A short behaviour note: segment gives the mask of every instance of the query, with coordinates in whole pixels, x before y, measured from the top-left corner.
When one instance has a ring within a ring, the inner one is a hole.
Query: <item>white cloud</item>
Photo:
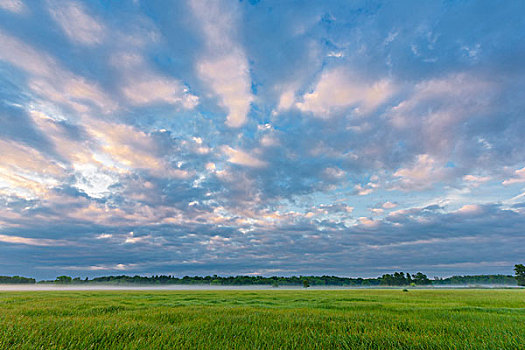
[[[55,59],[43,52],[38,51],[15,38],[0,31],[0,59],[9,63],[25,71],[30,77],[28,84],[31,89],[36,94],[54,102],[66,105],[79,112],[85,113],[90,109],[92,105],[99,107],[103,112],[110,112],[117,108],[117,105],[95,84],[88,81],[82,77],[74,74],[60,66]]]
[[[155,78],[132,82],[124,87],[123,91],[126,97],[135,105],[143,105],[155,102],[164,102],[174,104],[180,104],[187,109],[193,109],[198,103],[198,97],[189,93],[187,88],[182,86],[176,81],[162,78],[156,79]]]
[[[60,240],[50,239],[44,239],[30,238],[0,234],[0,242],[10,243],[15,244],[21,244],[35,246],[61,246],[66,245],[66,242]]]
[[[93,271],[115,270],[122,271],[131,269],[138,266],[138,264],[116,264],[112,265],[93,265],[86,268],[74,268],[78,270],[83,270],[85,269]]]
[[[127,98],[130,103],[134,105],[145,105],[157,102],[163,102],[171,104],[179,104],[188,109],[192,109],[198,105],[198,97],[189,93],[188,89],[178,80],[168,77],[163,76],[153,71],[147,64],[142,56],[135,54],[122,53],[114,55],[111,61],[112,65],[119,70],[122,78],[121,87],[123,95]]]
[[[379,179],[377,175],[374,175],[370,177],[370,181],[366,184],[364,185],[358,184],[354,186],[354,190],[358,193],[356,194],[362,196],[372,193],[372,192],[380,187],[380,185],[378,182]]]
[[[200,77],[220,99],[221,106],[228,110],[226,123],[229,127],[236,128],[245,124],[253,97],[251,93],[251,82],[248,62],[244,50],[234,41],[235,15],[231,10],[231,6],[221,6],[220,2],[211,2],[191,1],[191,7],[200,24],[206,40],[206,48],[202,58],[198,60],[196,68]]]
[[[460,134],[460,125],[469,119],[489,113],[494,109],[493,100],[497,89],[494,83],[485,79],[481,76],[464,73],[456,73],[420,82],[414,86],[408,98],[392,108],[385,114],[396,129],[405,130],[411,133],[412,142],[418,142],[421,153],[438,154],[445,155],[452,151]],[[480,143],[485,149],[492,146],[482,139]]]
[[[380,208],[370,208],[369,210],[375,215],[380,215],[384,213],[384,209]]]
[[[379,225],[379,221],[377,221],[371,218],[365,217],[360,217],[359,219],[359,223],[364,226],[371,227],[375,227]]]
[[[335,180],[335,179],[339,179],[345,176],[345,172],[341,169],[336,167],[329,167],[324,169],[323,173],[327,178]]]
[[[398,206],[398,204],[396,203],[390,202],[388,201],[382,204],[382,208],[387,209],[392,209]]]
[[[373,192],[373,190],[372,188],[368,188],[364,187],[360,184],[358,184],[354,186],[354,188],[357,192],[358,195],[362,196],[367,195]]]
[[[6,10],[14,13],[21,14],[28,10],[27,9],[24,3],[20,0],[0,0],[0,9]]]
[[[128,236],[125,240],[124,243],[129,244],[134,244],[142,242],[146,242],[150,240],[152,238],[151,235],[140,236],[136,236],[135,237],[134,232],[130,232]]]
[[[50,159],[45,155],[35,149],[19,143],[0,140],[0,194],[13,195],[27,199],[43,198],[49,193],[50,189],[59,184],[65,177],[64,167],[60,164]]]
[[[519,169],[514,172],[514,177],[511,178],[504,181],[503,180],[503,185],[509,185],[517,183],[521,183],[525,182],[525,167],[524,167],[520,169]]]
[[[313,91],[304,95],[301,102],[297,102],[296,105],[301,111],[313,113],[316,116],[322,118],[328,118],[335,112],[344,108],[355,106],[357,113],[367,113],[372,111],[390,97],[394,91],[393,85],[390,81],[385,79],[371,82],[359,78],[344,68],[337,68],[324,72]]]
[[[338,52],[332,51],[327,54],[327,57],[331,57],[340,58],[344,57],[344,53],[342,52]]]
[[[103,198],[111,194],[110,187],[118,182],[118,176],[113,176],[104,172],[96,166],[92,164],[74,164],[75,172],[75,182],[74,186],[88,195],[93,198]]]
[[[280,97],[276,112],[284,110],[286,110],[292,107],[296,99],[295,96],[295,89],[291,88],[290,88],[288,89],[287,89],[283,92],[282,93]]]
[[[89,133],[101,156],[97,157],[95,153],[92,158],[113,172],[122,173],[127,173],[136,169],[141,169],[148,170],[151,174],[166,176],[176,178],[186,178],[191,175],[188,171],[172,167],[159,153],[158,145],[150,135],[130,125],[104,122],[103,121],[86,117],[83,120],[84,129]]]
[[[481,212],[483,208],[480,205],[474,204],[463,205],[459,210],[458,208],[457,213],[464,214],[476,214]]]
[[[412,167],[399,169],[393,175],[400,178],[399,185],[394,189],[411,190],[421,190],[429,188],[435,183],[444,179],[448,174],[448,172],[441,162],[438,161],[427,154],[419,154],[416,160]]]
[[[41,53],[13,37],[0,31],[0,46],[3,48],[0,51],[0,59],[9,63],[33,75],[48,77],[57,71],[57,64],[52,58],[45,54]]]
[[[241,150],[234,149],[229,146],[223,146],[222,149],[223,153],[229,157],[228,162],[232,163],[252,167],[263,167],[267,165],[267,163],[258,159],[247,153]]]
[[[463,175],[463,179],[467,184],[467,185],[474,188],[478,187],[484,183],[485,183],[493,179],[489,176],[483,176],[469,175],[465,175],[464,177]]]
[[[250,104],[253,99],[250,92],[248,66],[245,58],[240,55],[231,54],[233,55],[224,56],[218,59],[201,61],[198,66],[198,72],[202,79],[211,86],[214,91],[221,97],[221,104],[228,109],[228,114],[226,122],[227,125],[234,128],[244,125],[250,108]]]
[[[491,180],[491,177],[489,176],[481,176],[469,175],[465,175],[463,178],[463,180],[468,182],[475,183],[477,184],[486,182]]]
[[[90,46],[100,44],[104,39],[106,32],[105,26],[87,13],[83,5],[77,2],[71,1],[52,1],[49,10],[53,19],[57,22],[69,39],[80,44]]]
[[[279,140],[275,137],[271,135],[265,135],[261,138],[260,142],[262,146],[266,147],[270,147],[277,146],[280,144]]]

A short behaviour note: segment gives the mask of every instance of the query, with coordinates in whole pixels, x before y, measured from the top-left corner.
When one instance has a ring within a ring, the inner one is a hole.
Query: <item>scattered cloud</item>
[[[93,2],[49,0],[40,4],[14,0],[0,0],[0,263],[5,274],[29,274],[43,279],[77,270],[90,276],[115,273],[220,274],[252,273],[365,275],[373,276],[399,268],[409,271],[425,267],[425,273],[512,273],[509,263],[525,255],[523,195],[525,143],[523,45],[519,17],[524,5],[518,2],[499,4],[474,2],[423,6],[410,13],[397,1],[378,7],[348,3],[314,2],[273,4],[245,2],[153,2],[147,7],[122,3],[105,6]]]
[[[267,163],[258,159],[255,157],[244,151],[235,149],[229,146],[223,146],[222,149],[223,153],[228,156],[228,162],[235,164],[251,167],[263,167],[267,165]]]
[[[178,104],[187,109],[194,109],[198,104],[198,97],[189,93],[188,88],[184,86],[181,82],[171,78],[162,76],[152,71],[140,55],[129,53],[123,53],[114,55],[111,61],[113,66],[120,71],[122,78],[122,92],[131,104],[140,106],[155,103],[161,103]]]
[[[49,9],[52,17],[72,42],[90,46],[99,44],[103,42],[107,30],[102,24],[86,11],[86,9],[83,4],[75,1],[51,1]]]
[[[427,154],[418,155],[414,163],[411,167],[403,168],[396,171],[393,175],[396,177],[401,178],[396,188],[409,191],[418,190],[423,190],[432,187],[437,182],[441,181],[446,177],[449,170],[445,168],[443,164],[438,161]]]
[[[389,210],[387,209],[392,209],[397,207],[398,205],[399,204],[395,203],[387,201],[388,202],[384,202],[381,206],[382,206],[382,208]]]
[[[37,50],[14,37],[2,32],[0,28],[0,44],[5,50],[0,51],[0,59],[24,71],[28,74],[30,79],[28,85],[32,93],[54,103],[67,106],[80,113],[84,113],[90,110],[92,106],[98,107],[102,112],[109,112],[115,110],[117,106],[116,103],[109,98],[96,83],[90,82],[81,76],[72,73],[60,65],[54,58],[47,54]]]
[[[120,264],[108,265],[102,264],[104,265],[93,265],[85,267],[75,267],[75,266],[68,268],[71,270],[75,270],[82,271],[80,270],[100,271],[124,271],[132,269],[138,266],[136,265],[138,264]]]
[[[195,16],[198,20],[205,38],[206,48],[203,54],[203,58],[198,60],[196,68],[198,73],[201,78],[219,98],[222,106],[227,109],[226,125],[233,128],[238,128],[245,124],[253,97],[250,90],[251,82],[248,60],[242,47],[235,40],[235,29],[236,15],[231,7],[218,1],[206,4],[198,1],[192,1],[190,4]]]
[[[68,243],[63,241],[53,239],[37,238],[30,238],[17,236],[0,234],[0,242],[14,244],[19,244],[33,246],[63,246]]]
[[[395,90],[392,83],[386,79],[370,82],[366,81],[355,74],[350,73],[346,68],[337,68],[323,73],[313,91],[306,94],[302,97],[302,101],[296,103],[297,108],[305,112],[311,112],[316,116],[322,118],[328,118],[338,111],[348,107],[353,107],[356,114],[366,114],[373,111],[377,107],[384,102],[393,94]]]
[[[12,12],[17,14],[21,14],[27,11],[27,9],[23,1],[21,0],[0,0],[0,9],[1,9]]]
[[[517,183],[521,183],[525,182],[525,167],[515,171],[513,177],[510,178],[503,181],[503,185],[509,185]]]

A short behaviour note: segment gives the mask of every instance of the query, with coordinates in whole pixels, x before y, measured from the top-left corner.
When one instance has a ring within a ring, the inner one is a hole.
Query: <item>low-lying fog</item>
[[[0,291],[102,291],[135,290],[139,291],[144,290],[171,290],[175,291],[194,290],[304,290],[303,286],[280,286],[276,288],[269,285],[229,286],[195,285],[165,285],[161,286],[143,285],[60,285],[34,284],[27,285],[21,284],[8,284],[0,285]],[[307,290],[330,290],[355,289],[435,289],[476,288],[519,288],[517,285],[456,285],[440,286],[418,287],[405,287],[401,286],[393,287],[363,287],[341,286],[311,286]]]

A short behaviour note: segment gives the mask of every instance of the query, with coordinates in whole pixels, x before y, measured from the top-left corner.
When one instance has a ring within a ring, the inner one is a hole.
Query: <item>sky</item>
[[[50,1],[0,0],[0,275],[24,275],[44,279],[63,274],[85,277],[115,274],[228,275],[326,275],[374,277],[395,271],[423,272],[432,277],[459,274],[512,274],[514,264],[525,262],[525,3],[521,1]]]

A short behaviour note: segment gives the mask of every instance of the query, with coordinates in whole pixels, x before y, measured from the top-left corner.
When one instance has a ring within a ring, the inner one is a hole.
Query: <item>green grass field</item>
[[[112,291],[0,292],[0,349],[211,349],[215,348],[252,349],[342,349],[525,349],[525,290],[409,290],[363,290],[276,290],[254,291]]]

